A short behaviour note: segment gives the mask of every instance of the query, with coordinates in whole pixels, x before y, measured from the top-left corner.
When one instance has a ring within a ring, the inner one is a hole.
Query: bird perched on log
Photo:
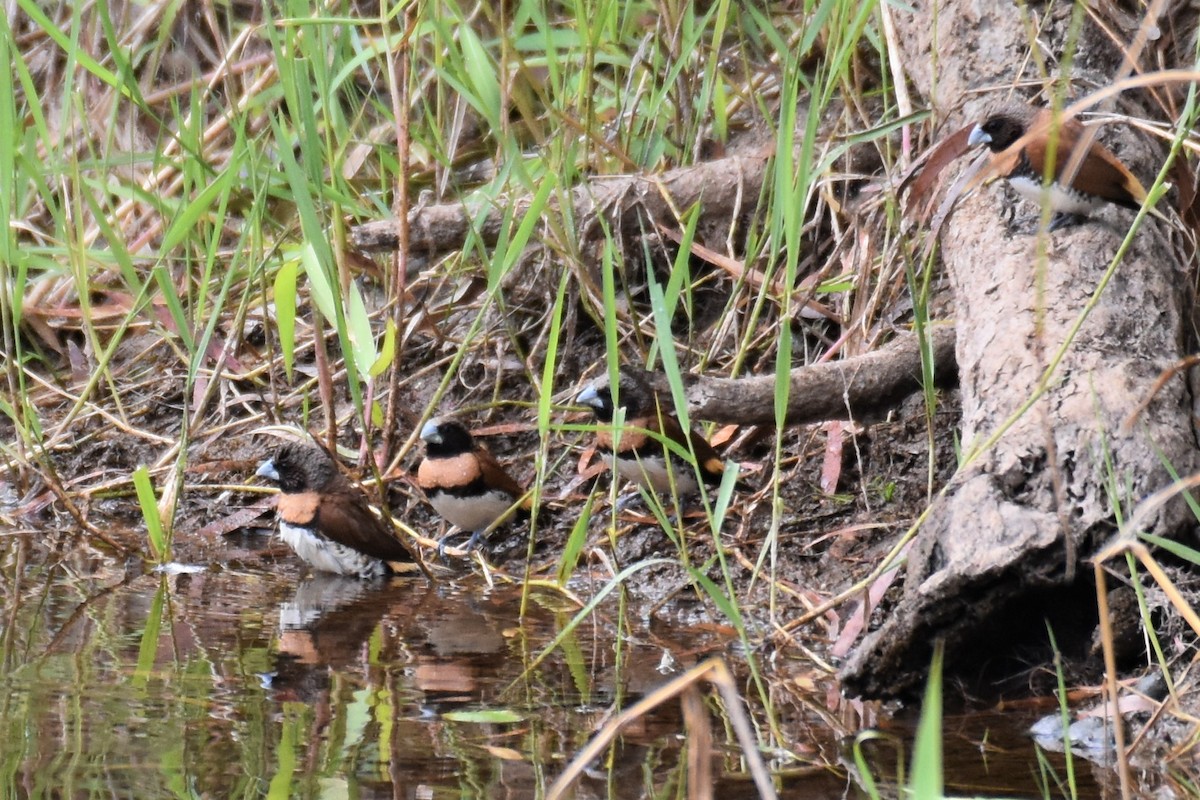
[[[697,476],[707,486],[716,487],[721,483],[725,464],[709,442],[693,429],[685,432],[675,414],[661,407],[653,390],[634,369],[622,365],[618,374],[617,401],[625,411],[624,426],[614,448],[614,432],[601,426],[596,432],[596,443],[603,459],[622,478],[661,493],[669,493],[673,484],[680,496],[696,493],[700,485]],[[598,422],[612,424],[616,408],[608,376],[602,376],[577,395],[577,402],[591,407]],[[685,453],[695,453],[695,464],[670,448],[666,442],[673,442]]]
[[[424,425],[420,434],[426,445],[426,455],[418,468],[417,481],[435,510],[451,524],[471,533],[466,549],[471,549],[477,545],[485,531],[516,516],[529,516],[531,499],[520,485],[508,474],[487,449],[477,443],[467,429],[458,421],[447,419],[432,419]]]
[[[372,577],[416,571],[413,555],[387,524],[372,513],[365,494],[339,471],[331,456],[321,447],[287,441],[280,447],[274,456],[260,465],[256,474],[277,482],[281,492],[277,506],[280,536],[304,561],[317,570],[345,575]]]
[[[1139,181],[1113,153],[1096,140],[1090,142],[1073,175],[1067,180],[1063,176],[1081,144],[1084,128],[1076,119],[1054,120],[1051,109],[1039,109],[1023,104],[1010,104],[992,112],[972,129],[968,141],[970,147],[985,144],[993,154],[988,176],[1005,177],[1016,191],[1039,206],[1047,196],[1053,214],[1049,227],[1051,231],[1077,224],[1108,202],[1138,211],[1146,197],[1146,191]],[[1046,173],[1053,158],[1053,177],[1048,190],[1043,190]]]

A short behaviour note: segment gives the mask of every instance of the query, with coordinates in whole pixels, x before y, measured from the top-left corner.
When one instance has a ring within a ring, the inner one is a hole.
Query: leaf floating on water
[[[208,567],[202,565],[188,564],[184,564],[176,562],[170,562],[155,566],[152,571],[156,573],[161,573],[169,576],[183,574],[198,574],[208,571]]]
[[[510,709],[494,709],[492,710],[458,711],[447,712],[441,716],[445,719],[451,721],[473,723],[513,723],[522,721],[526,716]]]
[[[519,751],[511,748],[484,745],[483,749],[492,756],[501,760],[510,761],[522,761],[526,760]]]

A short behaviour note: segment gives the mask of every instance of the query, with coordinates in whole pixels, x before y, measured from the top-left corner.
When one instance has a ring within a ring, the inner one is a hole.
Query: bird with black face
[[[675,414],[662,406],[653,390],[636,369],[622,365],[618,374],[617,401],[625,411],[624,424],[616,440],[610,427],[616,411],[612,388],[606,375],[595,380],[576,397],[578,403],[591,407],[598,422],[603,423],[596,431],[596,445],[604,461],[622,478],[658,493],[670,493],[672,487],[681,496],[698,493],[701,480],[708,487],[720,485],[725,468],[724,463],[708,441],[695,430],[684,430]],[[695,465],[668,447],[667,441],[676,443],[684,453],[695,453]]]
[[[472,534],[465,548],[470,550],[479,544],[485,532],[517,516],[529,517],[531,497],[504,469],[487,449],[477,443],[465,426],[456,420],[441,418],[429,420],[423,427],[419,435],[425,443],[426,453],[418,468],[417,482],[436,511],[451,524]]]
[[[1113,153],[1093,138],[1088,145],[1073,176],[1065,180],[1064,173],[1081,144],[1084,127],[1075,119],[1061,119],[1056,122],[1050,109],[1038,109],[1022,104],[1008,104],[991,113],[971,130],[968,141],[969,146],[985,145],[993,154],[990,174],[1005,178],[1022,197],[1040,205],[1046,197],[1053,213],[1049,227],[1051,231],[1077,224],[1109,202],[1133,210],[1139,210],[1146,197],[1146,191],[1139,181]],[[1043,189],[1047,168],[1053,157],[1053,176],[1048,191]]]
[[[413,571],[416,567],[413,555],[389,525],[373,514],[365,494],[341,473],[328,452],[317,446],[288,441],[280,446],[274,456],[260,465],[256,474],[276,482],[280,489],[277,510],[280,536],[302,560],[317,570],[345,575],[372,577]]]

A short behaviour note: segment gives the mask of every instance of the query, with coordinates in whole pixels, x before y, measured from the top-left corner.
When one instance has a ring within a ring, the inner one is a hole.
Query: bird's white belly
[[[431,504],[440,515],[452,524],[466,531],[477,532],[487,528],[513,508],[513,499],[505,493],[497,492],[490,492],[478,497],[460,497],[442,492],[430,499]]]
[[[280,536],[296,553],[300,558],[315,569],[336,574],[366,577],[377,577],[387,573],[387,567],[382,561],[313,533],[307,529],[281,522],[279,529]]]
[[[615,459],[610,455],[606,454],[603,459],[611,466],[615,460],[617,474],[625,480],[645,486],[655,492],[662,493],[670,493],[673,473],[675,489],[678,494],[685,495],[695,493],[698,489],[698,484],[689,465],[684,465],[672,470],[665,461],[645,459]]]
[[[1063,187],[1057,183],[1053,183],[1045,190],[1041,180],[1022,176],[1009,178],[1010,184],[1023,198],[1040,205],[1048,194],[1051,209],[1056,212],[1088,216],[1102,205],[1101,199]]]

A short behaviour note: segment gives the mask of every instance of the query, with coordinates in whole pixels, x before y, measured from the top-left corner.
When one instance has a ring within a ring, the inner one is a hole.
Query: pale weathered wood
[[[791,383],[786,421],[790,426],[835,419],[871,420],[892,411],[903,399],[922,387],[920,343],[915,335],[906,334],[879,350],[844,360],[798,367],[791,371]],[[767,375],[733,379],[698,375],[684,375],[689,414],[693,418],[721,423],[764,425],[774,424],[775,376]],[[952,385],[956,378],[954,326],[941,326],[931,329],[930,338],[935,380],[940,385]],[[670,387],[664,374],[647,374],[649,382],[660,393],[669,395]]]
[[[1047,642],[1043,613],[1054,613],[1058,597],[1089,598],[1091,567],[1087,562],[1139,500],[1171,483],[1167,463],[1183,475],[1198,468],[1191,394],[1184,375],[1167,382],[1129,431],[1121,423],[1151,392],[1158,375],[1184,355],[1192,302],[1188,271],[1157,221],[1141,230],[1110,283],[1082,323],[1043,394],[1009,426],[1012,417],[1038,394],[1040,378],[1072,331],[1118,249],[1133,213],[1118,209],[1105,210],[1098,221],[1052,234],[1042,259],[1032,219],[1038,209],[1016,199],[1002,184],[983,188],[961,204],[941,229],[941,258],[953,284],[963,416],[961,439],[964,454],[997,439],[962,467],[933,506],[910,551],[903,596],[852,655],[841,674],[850,691],[873,696],[897,695],[920,687],[937,640],[946,642],[947,667],[1010,658],[1002,638],[979,639],[981,631],[1004,630],[1010,641]],[[1003,4],[939,4],[938,40],[951,43],[940,50],[939,75],[985,77],[1000,61],[1012,70],[1023,60],[990,56],[1023,52],[1029,43],[1019,15]],[[895,14],[905,46],[916,48],[932,26],[932,7]],[[1165,507],[1149,521],[1151,532],[1169,536],[1194,523],[1181,499]],[[966,82],[953,78],[932,100],[939,108],[980,107],[990,98],[965,93]],[[1113,133],[1123,157],[1149,152],[1140,140],[1128,131]],[[928,95],[934,84],[912,52],[917,88]],[[1083,47],[1104,47],[1104,39],[1093,27],[1085,29]],[[1065,30],[1057,24],[1046,31],[1052,47]],[[962,126],[972,111],[954,117],[948,129]],[[1063,625],[1087,626],[1088,612]]]
[[[571,191],[572,219],[594,223],[599,215],[611,228],[633,235],[646,220],[673,220],[676,212],[699,206],[702,225],[728,226],[735,215],[752,210],[760,195],[767,159],[766,153],[728,157],[668,171],[660,175],[627,175],[595,178]],[[503,231],[506,208],[519,221],[531,203],[530,197],[504,198],[494,204],[481,198],[464,203],[417,206],[409,214],[411,253],[432,255],[462,248],[473,228],[486,246],[494,245]],[[363,251],[393,250],[397,245],[396,226],[393,219],[362,224],[351,229],[351,243]]]

